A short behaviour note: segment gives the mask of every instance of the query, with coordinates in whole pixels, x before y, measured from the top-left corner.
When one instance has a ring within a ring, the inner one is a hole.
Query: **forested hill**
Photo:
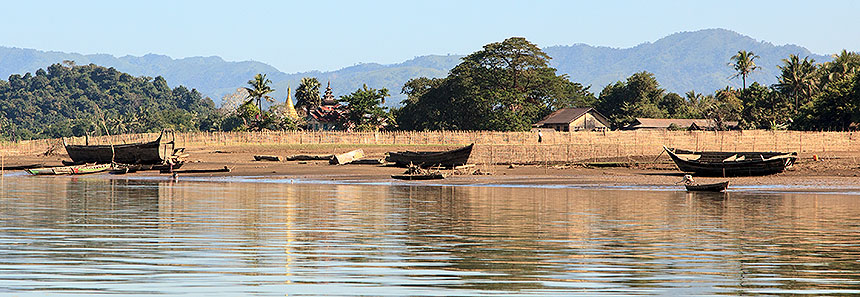
[[[812,55],[806,48],[793,45],[778,46],[724,29],[708,29],[692,32],[676,33],[651,43],[646,43],[630,48],[620,49],[579,44],[570,46],[556,46],[542,45],[552,58],[550,65],[569,75],[572,81],[592,86],[592,90],[599,93],[607,84],[622,80],[637,72],[646,71],[654,73],[662,86],[669,91],[682,94],[693,89],[700,93],[711,93],[726,86],[740,87],[740,79],[730,80],[733,72],[728,65],[730,57],[740,50],[751,51],[760,56],[756,63],[762,70],[753,73],[751,80],[767,85],[775,83],[779,64],[792,53],[802,57],[809,56],[819,62],[830,61],[829,56]],[[420,56],[402,63],[385,65],[370,63],[347,67],[336,71],[322,72],[316,71],[288,74],[264,63],[250,61],[240,62],[227,62],[218,57],[197,57],[178,59],[152,54],[141,57],[127,56],[117,58],[109,55],[85,55],[0,47],[0,78],[5,78],[14,73],[23,74],[65,60],[73,60],[80,65],[92,63],[117,69],[135,76],[162,76],[174,86],[181,84],[198,90],[218,103],[223,95],[234,92],[257,73],[265,73],[274,83],[276,91],[273,95],[281,101],[285,97],[288,85],[295,88],[302,77],[310,76],[317,77],[324,85],[330,80],[336,96],[347,94],[366,84],[375,88],[388,88],[395,97],[386,101],[390,104],[400,102],[404,97],[399,93],[403,84],[413,77],[444,77],[452,67],[459,63],[462,56],[456,55],[441,56],[437,55]]]
[[[137,77],[109,68],[93,65],[69,67],[57,63],[46,68],[22,75],[15,74],[10,76],[8,81],[0,79],[0,139],[27,139],[81,135],[88,132],[100,132],[103,117],[112,133],[155,132],[163,128],[172,128],[176,130],[197,130],[204,119],[214,113],[214,103],[195,90],[180,86],[171,89],[164,78]]]

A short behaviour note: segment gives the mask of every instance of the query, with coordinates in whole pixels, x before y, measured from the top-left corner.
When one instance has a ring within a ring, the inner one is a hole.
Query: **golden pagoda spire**
[[[286,103],[285,101],[287,112],[287,116],[292,119],[295,120],[299,118],[297,113],[294,107],[294,105],[291,98],[291,88],[288,84],[288,89]]]

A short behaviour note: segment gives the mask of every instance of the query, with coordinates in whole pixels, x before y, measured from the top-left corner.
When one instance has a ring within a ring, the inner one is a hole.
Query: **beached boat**
[[[409,174],[395,175],[391,175],[391,177],[395,179],[406,180],[425,180],[444,179],[444,175],[441,173],[429,173],[427,174]]]
[[[788,153],[784,152],[715,152],[704,151],[698,152],[665,147],[664,149],[675,163],[680,171],[694,174],[700,176],[751,176],[772,174],[782,172],[793,165],[797,158],[797,152]]]
[[[162,153],[161,146],[161,141],[164,131],[158,138],[150,142],[111,145],[107,144],[99,145],[78,145],[66,144],[63,138],[65,148],[69,156],[75,164],[93,163],[100,164],[112,163],[131,164],[161,164],[165,162],[165,156],[162,154],[167,154],[166,150]]]
[[[685,184],[686,191],[695,191],[716,192],[720,192],[724,191],[728,187],[729,181],[724,182],[709,184]]]
[[[26,169],[27,172],[33,175],[72,175],[89,174],[107,171],[111,168],[111,164],[99,164],[97,165],[81,165],[73,166],[51,167],[42,168]]]
[[[389,152],[385,160],[388,162],[396,163],[398,166],[405,167],[409,166],[410,164],[424,168],[441,166],[442,167],[452,167],[466,164],[471,154],[474,143],[465,147],[447,151],[414,152],[410,151],[396,152]]]

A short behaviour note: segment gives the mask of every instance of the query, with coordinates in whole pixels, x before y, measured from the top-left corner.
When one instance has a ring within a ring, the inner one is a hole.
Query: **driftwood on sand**
[[[380,165],[385,164],[385,163],[384,159],[378,158],[380,159],[365,158],[367,159],[361,159],[355,160],[349,163],[349,164],[362,165]]]
[[[299,155],[295,155],[289,156],[285,159],[288,161],[302,161],[321,160],[330,160],[335,156],[333,155],[309,155],[301,154]]]
[[[364,157],[364,151],[361,149],[357,149],[346,153],[336,155],[330,159],[330,164],[335,165],[342,165],[347,164],[353,161]]]
[[[272,161],[277,162],[281,161],[279,156],[263,155],[255,155],[254,157],[255,161]]]

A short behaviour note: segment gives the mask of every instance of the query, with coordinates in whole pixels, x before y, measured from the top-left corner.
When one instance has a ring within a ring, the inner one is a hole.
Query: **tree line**
[[[754,62],[759,56],[743,50],[726,60],[743,84],[741,89],[726,87],[705,95],[692,90],[682,95],[664,91],[653,74],[643,71],[605,87],[597,94],[549,66],[550,57],[536,45],[519,36],[492,43],[465,57],[443,78],[414,78],[405,83],[400,92],[408,96],[399,107],[389,109],[383,105],[390,90],[365,86],[337,99],[335,126],[339,129],[361,131],[384,130],[472,130],[525,131],[542,118],[559,108],[594,107],[610,119],[613,128],[624,127],[638,117],[665,118],[712,118],[721,129],[726,121],[738,121],[742,129],[855,130],[860,123],[860,55],[844,50],[831,61],[822,63],[792,55],[783,60],[777,85],[765,86],[756,82],[746,85],[750,74],[760,69]],[[303,78],[295,91],[295,113],[268,95],[274,91],[264,73],[249,79],[247,86],[224,98],[222,106],[216,109],[213,102],[195,90],[180,86],[171,89],[163,77],[135,77],[117,70],[91,64],[82,66],[67,61],[35,72],[10,76],[8,81],[0,80],[0,139],[8,140],[79,136],[89,133],[101,134],[108,128],[112,134],[152,132],[167,128],[179,131],[238,131],[303,129],[309,114],[322,106],[321,83],[314,77]],[[264,109],[264,101],[271,104]]]
[[[578,83],[572,82],[564,75],[557,75],[554,69],[548,66],[549,57],[535,45],[522,38],[515,37],[496,43],[487,44],[483,49],[468,56],[444,78],[415,78],[404,84],[403,93],[408,95],[401,108],[393,110],[399,130],[431,130],[446,129],[523,131],[553,111],[564,107],[594,107],[610,119],[613,128],[621,128],[633,122],[637,117],[660,118],[702,118],[715,120],[718,128],[726,128],[725,121],[738,121],[741,129],[854,130],[860,123],[860,55],[844,50],[829,62],[816,64],[814,60],[791,55],[779,66],[781,72],[777,84],[766,86],[753,82],[747,87],[748,76],[759,69],[755,62],[759,57],[753,53],[742,50],[727,60],[727,67],[731,67],[742,82],[742,89],[723,88],[706,95],[692,90],[682,95],[663,90],[654,75],[645,71],[633,74],[625,80],[610,84],[597,94]]]

